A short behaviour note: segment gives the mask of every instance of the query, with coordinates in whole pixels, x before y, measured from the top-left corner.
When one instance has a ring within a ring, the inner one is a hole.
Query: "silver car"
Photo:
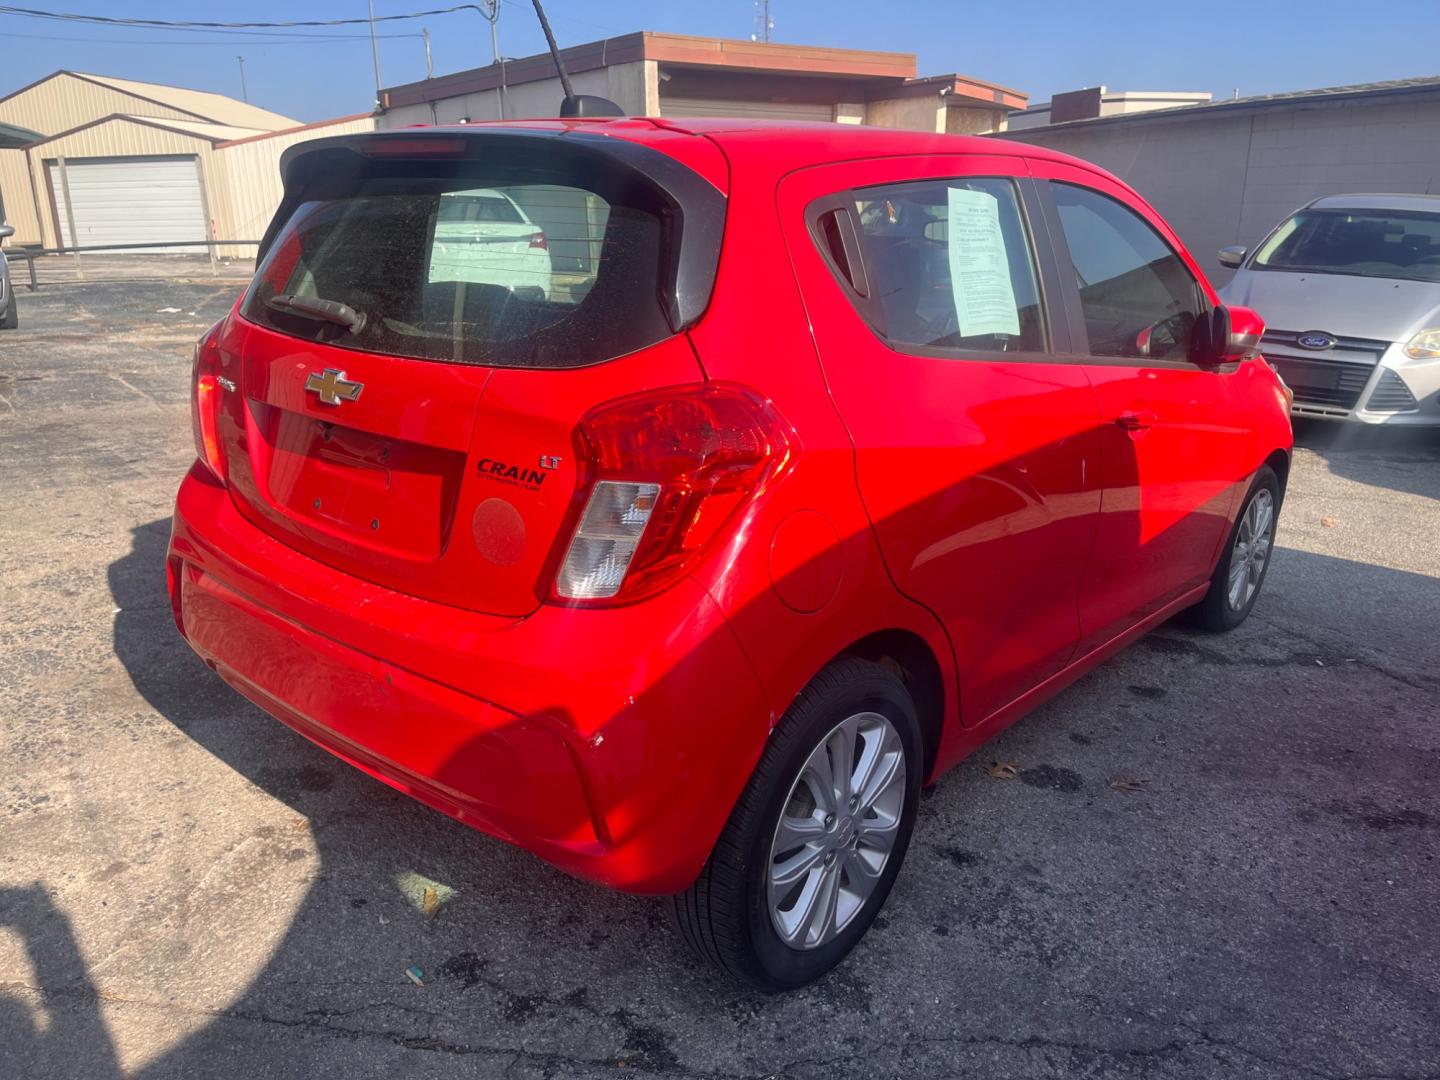
[[[2,248],[0,248],[0,329],[14,329],[18,327],[18,311],[16,299],[11,281],[7,262]],[[0,224],[0,242],[13,235],[15,230],[9,224]]]
[[[1239,269],[1220,294],[1225,302],[1254,309],[1267,321],[1263,352],[1294,392],[1294,414],[1390,425],[1440,425],[1440,196],[1360,195],[1325,196],[1301,208],[1274,229],[1252,253],[1237,245],[1220,250],[1220,264]]]

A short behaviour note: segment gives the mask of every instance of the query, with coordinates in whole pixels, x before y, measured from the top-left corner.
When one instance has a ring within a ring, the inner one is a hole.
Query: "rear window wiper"
[[[366,326],[367,318],[365,313],[354,309],[343,302],[288,294],[277,294],[267,300],[268,306],[300,315],[334,323],[346,327],[351,334],[357,334]]]

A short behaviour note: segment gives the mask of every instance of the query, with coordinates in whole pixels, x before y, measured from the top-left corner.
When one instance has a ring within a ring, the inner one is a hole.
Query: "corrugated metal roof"
[[[215,123],[257,130],[273,130],[297,126],[300,121],[220,94],[145,82],[79,72],[73,72],[78,76],[124,92],[147,98],[205,118]]]
[[[1110,115],[1018,129],[1013,132],[995,133],[1001,137],[1021,139],[1039,132],[1122,123],[1166,121],[1200,116],[1211,117],[1224,112],[1238,112],[1291,104],[1407,94],[1440,90],[1440,76],[1425,76],[1252,96],[1207,103]]]
[[[267,130],[250,127],[243,127],[223,124],[137,116],[126,114],[127,118],[174,130],[192,133],[215,142],[226,142],[258,135],[269,134]]]

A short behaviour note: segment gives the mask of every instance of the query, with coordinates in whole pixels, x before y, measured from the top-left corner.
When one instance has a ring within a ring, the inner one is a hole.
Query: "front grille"
[[[1404,412],[1418,410],[1418,402],[1402,378],[1394,370],[1386,369],[1382,373],[1366,404],[1366,410],[1381,412]]]
[[[1297,344],[1303,331],[1268,330],[1262,340],[1262,352],[1294,392],[1296,405],[1308,405],[1349,411],[1355,407],[1374,369],[1389,346],[1388,342],[1373,339],[1337,337],[1335,347],[1320,353],[1307,351]]]
[[[1296,404],[1311,404],[1348,410],[1354,408],[1370,377],[1370,369],[1353,364],[1267,355],[1267,359],[1271,362],[1294,393]]]

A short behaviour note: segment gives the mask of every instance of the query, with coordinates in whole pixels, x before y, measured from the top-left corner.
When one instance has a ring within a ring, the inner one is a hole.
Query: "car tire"
[[[681,936],[699,956],[741,981],[768,992],[795,989],[820,977],[837,965],[859,941],[883,905],[903,861],[917,812],[923,767],[923,745],[915,705],[901,680],[878,664],[847,655],[831,663],[801,692],[774,732],[697,881],[669,902]],[[841,775],[830,768],[848,747],[852,766],[843,787],[832,783],[830,805],[821,805],[822,772]],[[806,841],[797,848],[787,845],[802,836]]]
[[[1277,474],[1268,466],[1262,466],[1255,476],[1231,530],[1211,580],[1210,587],[1202,601],[1187,612],[1187,621],[1197,628],[1214,632],[1233,630],[1245,621],[1259,595],[1270,565],[1282,494]],[[1257,554],[1254,534],[1258,521],[1264,546],[1263,553]],[[1249,569],[1243,573],[1236,565],[1240,558],[1248,559]]]
[[[10,292],[9,300],[3,316],[0,316],[0,329],[18,329],[18,307],[13,288]]]

